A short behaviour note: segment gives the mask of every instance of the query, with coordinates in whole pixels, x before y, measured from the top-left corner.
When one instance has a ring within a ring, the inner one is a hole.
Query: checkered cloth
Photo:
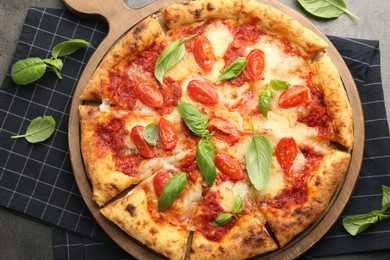
[[[53,46],[68,39],[81,38],[91,42],[94,47],[85,48],[63,59],[64,67],[61,73],[64,79],[58,80],[53,72],[49,71],[36,83],[26,86],[18,86],[12,83],[9,71],[0,89],[0,205],[7,208],[48,224],[53,227],[53,246],[56,259],[127,259],[132,258],[114,244],[102,230],[88,211],[75,183],[70,164],[67,135],[69,111],[73,92],[77,82],[88,59],[107,33],[107,26],[102,21],[81,19],[66,10],[54,9],[31,8],[28,12],[12,63],[28,57],[50,57],[50,51]],[[358,40],[329,37],[340,52],[352,73],[361,97],[365,118],[366,135],[364,159],[361,173],[355,190],[341,217],[349,215],[366,213],[381,207],[381,185],[390,185],[390,138],[386,115],[381,81],[379,45],[377,41]],[[350,237],[342,227],[340,220],[313,249],[308,252],[306,256],[320,256],[385,249],[390,248],[390,221],[383,221],[375,225],[357,237]],[[58,124],[52,137],[43,143],[31,144],[22,139],[11,139],[10,136],[23,133],[33,118],[51,114]]]

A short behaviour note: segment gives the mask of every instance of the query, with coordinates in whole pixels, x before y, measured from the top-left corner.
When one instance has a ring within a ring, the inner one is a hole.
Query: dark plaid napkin
[[[69,155],[67,137],[69,111],[74,89],[85,65],[92,53],[107,33],[107,26],[102,21],[82,19],[65,10],[53,9],[31,8],[28,12],[12,63],[28,57],[49,57],[52,46],[62,41],[74,38],[80,38],[90,41],[94,47],[85,48],[70,56],[64,58],[63,79],[59,81],[50,70],[37,83],[27,86],[18,86],[11,82],[9,71],[0,89],[0,206],[10,209],[26,216],[43,222],[53,227],[53,247],[55,257],[59,259],[130,259],[131,257],[114,244],[102,230],[90,214],[83,201],[73,177]],[[363,166],[356,189],[341,218],[348,215],[364,213],[381,207],[381,185],[390,185],[390,139],[384,103],[380,72],[380,58],[378,41],[359,40],[330,37],[351,70],[360,94],[365,116],[366,138]],[[306,256],[320,256],[385,249],[390,247],[390,221],[384,221],[376,225],[357,237],[348,236],[339,220],[328,233]],[[52,137],[43,143],[31,144],[22,139],[10,139],[10,136],[23,133],[30,121],[37,116],[52,115],[58,124]]]

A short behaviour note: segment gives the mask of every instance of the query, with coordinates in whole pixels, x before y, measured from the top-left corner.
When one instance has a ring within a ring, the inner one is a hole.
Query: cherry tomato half
[[[240,134],[236,126],[227,119],[218,117],[214,117],[210,119],[209,124],[209,131],[211,132],[215,132],[215,133],[214,137],[219,139],[230,143],[234,143],[238,141],[240,138]]]
[[[162,93],[155,85],[150,82],[142,82],[137,85],[136,89],[136,94],[139,100],[140,98],[141,102],[150,107],[157,108],[159,108],[163,106],[164,102],[164,98]]]
[[[153,178],[153,186],[157,197],[159,198],[161,195],[163,187],[168,181],[171,177],[169,173],[165,171],[160,171],[156,173],[156,174]]]
[[[276,150],[276,158],[284,172],[287,174],[289,173],[295,159],[298,153],[298,148],[294,139],[294,138],[290,137],[286,137],[281,139],[277,145]]]
[[[206,37],[200,35],[195,38],[193,46],[193,51],[195,59],[197,63],[204,71],[209,72],[211,71],[214,65],[215,61],[215,56],[212,44],[210,42]]]
[[[302,86],[298,85],[294,85],[287,90],[282,93],[279,98],[278,103],[280,107],[285,109],[295,107],[307,101],[308,99],[308,89]]]
[[[247,74],[252,81],[258,80],[260,79],[264,69],[265,65],[265,56],[264,52],[259,49],[253,49],[247,56],[247,64],[246,66]]]
[[[159,132],[158,141],[162,149],[166,150],[170,150],[174,148],[176,145],[178,140],[178,136],[174,127],[171,122],[164,118],[161,118],[158,124]]]
[[[222,152],[221,152],[216,155],[215,160],[215,164],[218,169],[219,170],[225,175],[226,175],[232,180],[240,180],[244,178],[244,173],[243,169],[242,169],[239,161],[233,157],[226,153]]]
[[[217,104],[219,100],[217,92],[207,83],[201,80],[193,80],[191,81],[190,81],[187,88],[188,94],[193,101],[200,103],[206,106],[213,106]]]
[[[154,147],[148,144],[143,137],[142,133],[144,129],[144,127],[139,125],[135,126],[134,126],[131,131],[131,139],[139,153],[140,154],[144,157],[147,158],[152,158],[155,156]]]

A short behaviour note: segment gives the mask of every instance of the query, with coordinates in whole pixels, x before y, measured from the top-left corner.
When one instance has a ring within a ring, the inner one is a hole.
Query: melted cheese
[[[228,181],[224,182],[223,182],[219,185],[214,185],[211,189],[211,191],[217,192],[219,195],[219,201],[218,201],[222,208],[227,212],[231,212],[233,206],[234,198],[238,195],[244,200],[247,195],[249,191],[249,187],[248,184],[243,181],[235,183]]]
[[[263,190],[259,192],[261,196],[269,195],[269,196],[273,197],[277,195],[285,186],[284,174],[282,170],[278,167],[278,163],[274,157],[272,163],[271,171],[268,184],[267,185]]]
[[[215,56],[218,60],[218,58],[222,58],[227,49],[229,45],[233,40],[233,36],[231,32],[227,26],[220,21],[217,21],[207,27],[205,34],[208,39],[211,43],[213,47]]]

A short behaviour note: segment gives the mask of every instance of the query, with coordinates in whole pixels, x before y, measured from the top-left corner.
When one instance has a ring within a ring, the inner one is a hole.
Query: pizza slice
[[[250,191],[251,184],[250,184],[244,168],[239,160],[231,155],[228,151],[221,151],[216,153],[215,162],[217,169],[217,177],[212,187],[205,191],[194,219],[194,223],[195,229],[190,252],[189,259],[241,259],[248,258],[277,249],[277,245],[270,236],[265,228],[266,222],[266,218],[259,210]]]
[[[125,196],[115,201],[100,210],[102,214],[130,235],[157,252],[171,259],[183,259],[186,252],[187,240],[190,234],[192,224],[192,220],[195,213],[202,194],[201,175],[194,172],[190,175],[177,168],[170,168],[172,169],[158,171],[150,177],[138,185]]]
[[[278,242],[279,246],[283,247],[293,238],[308,227],[312,223],[317,220],[327,207],[330,200],[340,183],[344,177],[349,165],[350,159],[350,153],[339,151],[327,146],[322,146],[317,143],[307,142],[295,142],[294,138],[290,137],[285,137],[280,139],[275,148],[271,168],[270,181],[264,190],[258,191],[253,188],[253,193],[260,208],[265,216],[271,231],[275,236]]]
[[[165,166],[164,161],[167,157],[173,157],[178,154],[192,149],[196,142],[196,138],[189,134],[180,121],[179,113],[172,113],[166,117],[146,116],[142,113],[110,107],[102,110],[95,106],[89,106],[81,105],[79,109],[81,124],[81,149],[87,174],[91,182],[93,193],[93,198],[100,207],[108,201],[132,185],[141,181]]]

